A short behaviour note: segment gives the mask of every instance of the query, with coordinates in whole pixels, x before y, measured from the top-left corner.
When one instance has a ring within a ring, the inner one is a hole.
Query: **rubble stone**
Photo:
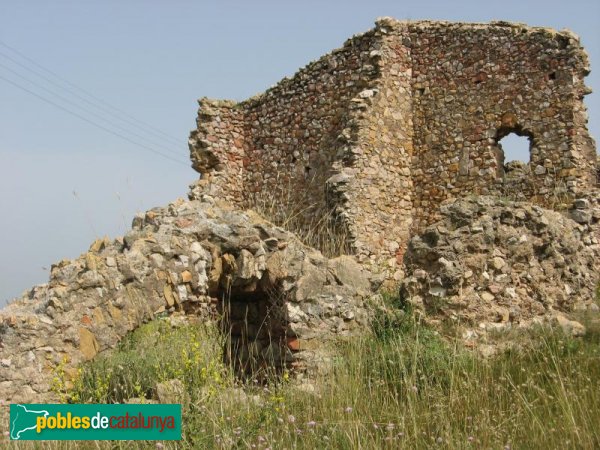
[[[405,260],[407,276],[402,282],[400,290],[404,300],[429,312],[432,317],[441,317],[465,324],[504,322],[526,324],[537,317],[552,317],[556,314],[596,308],[596,289],[600,280],[600,223],[581,225],[570,219],[567,214],[540,208],[529,203],[511,202],[492,197],[478,197],[472,196],[443,204],[440,210],[441,219],[410,240]],[[482,232],[473,234],[471,223],[481,223]],[[599,205],[600,194],[597,190],[595,196],[589,199],[590,204]],[[568,324],[566,317],[560,324],[564,329]],[[573,331],[579,333],[579,327],[572,326]]]
[[[203,320],[218,320],[227,337],[228,354],[240,375],[267,364],[275,370],[311,371],[321,356],[318,349],[307,351],[290,343],[314,338],[323,343],[339,334],[346,335],[366,327],[369,315],[364,310],[365,298],[369,295],[367,275],[353,258],[339,258],[330,261],[317,251],[304,246],[296,237],[251,212],[235,211],[225,203],[179,200],[163,208],[155,208],[134,220],[132,230],[121,239],[96,241],[87,253],[72,261],[64,260],[52,266],[49,283],[35,287],[0,311],[0,398],[12,403],[33,400],[40,402],[57,400],[51,381],[59,372],[75,374],[78,365],[115,346],[129,332],[159,315],[176,313],[194,315]],[[157,386],[159,397],[166,388]],[[275,239],[278,245],[269,245]]]

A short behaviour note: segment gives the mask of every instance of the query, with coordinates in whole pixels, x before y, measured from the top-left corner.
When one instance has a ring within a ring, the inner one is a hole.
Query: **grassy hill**
[[[55,388],[65,400],[84,402],[156,401],[158,384],[175,387],[175,398],[183,402],[183,441],[179,443],[117,443],[93,444],[93,448],[187,448],[214,449],[249,448],[265,449],[442,448],[540,448],[600,448],[600,389],[600,327],[588,320],[588,332],[584,338],[572,338],[548,328],[512,332],[521,336],[496,336],[494,344],[496,355],[485,357],[452,336],[452,331],[442,334],[424,325],[417,314],[394,307],[394,298],[388,298],[389,308],[374,320],[371,335],[339,342],[330,369],[313,381],[300,383],[285,373],[265,384],[253,380],[239,381],[222,362],[223,341],[214,324],[173,323],[166,319],[147,324],[130,335],[115,351],[105,354],[82,368],[74,384],[64,382],[59,369],[55,378]],[[47,444],[50,449],[68,447],[67,443]]]

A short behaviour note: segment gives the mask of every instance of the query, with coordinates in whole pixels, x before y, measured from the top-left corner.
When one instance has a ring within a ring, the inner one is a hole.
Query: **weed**
[[[118,403],[134,397],[148,400],[154,396],[157,383],[175,379],[182,381],[194,399],[201,392],[206,395],[216,392],[224,383],[228,375],[221,358],[222,348],[221,339],[216,329],[205,325],[187,325],[173,328],[167,320],[157,320],[144,325],[126,337],[115,351],[101,355],[91,362],[83,366],[70,395],[72,400],[101,403]]]
[[[424,324],[419,315],[399,298],[387,293],[373,323],[373,333],[338,343],[336,362],[330,371],[311,381],[316,387],[312,393],[301,390],[285,376],[265,385],[251,379],[242,385],[230,375],[231,370],[222,365],[223,341],[209,328],[191,325],[173,329],[166,321],[146,325],[137,330],[114,351],[84,366],[74,389],[82,401],[118,401],[129,396],[151,396],[156,382],[176,377],[182,381],[192,401],[184,405],[182,443],[164,443],[164,448],[230,449],[235,448],[395,448],[418,449],[441,448],[600,448],[600,391],[596,388],[600,374],[600,329],[590,327],[585,338],[575,339],[546,327],[520,332],[529,345],[513,346],[491,358],[482,358],[456,340],[444,337]],[[155,443],[94,443],[93,448],[155,448]],[[63,443],[43,443],[42,449],[69,448]]]
[[[277,179],[273,188],[275,192],[259,193],[250,198],[250,205],[256,212],[277,225],[297,235],[300,240],[306,245],[320,250],[325,256],[332,257],[352,253],[350,234],[346,228],[342,225],[332,209],[323,207],[327,199],[314,200],[321,195],[314,194],[322,189],[316,176],[304,181],[303,186],[293,186],[291,180],[286,183]]]

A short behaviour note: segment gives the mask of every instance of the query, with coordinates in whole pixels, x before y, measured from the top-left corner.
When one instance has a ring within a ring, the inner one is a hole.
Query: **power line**
[[[174,152],[176,151],[162,147],[162,145],[152,141],[145,136],[141,135],[121,126],[113,121],[109,120],[93,111],[79,105],[65,97],[26,77],[14,70],[0,63],[0,67],[5,69],[16,75],[20,78],[50,94],[75,107],[97,118],[122,131],[165,150]]]
[[[75,92],[71,89],[66,88],[62,85],[56,82],[37,71],[29,67],[8,55],[0,51],[0,55],[17,65],[47,82],[51,84],[97,109],[112,115],[118,119],[147,133],[151,133],[156,137],[170,143],[176,143],[180,145],[181,141],[177,139],[163,136],[164,133],[155,131],[153,127],[148,126],[144,127],[137,124],[133,121],[123,117],[119,117],[110,109],[91,101]]]
[[[143,121],[138,119],[130,114],[110,104],[66,79],[49,69],[38,63],[13,47],[0,40],[0,45],[10,50],[18,55],[25,60],[69,86],[108,108],[109,108],[120,115],[132,119],[130,121],[121,117],[120,120],[127,121],[131,124],[132,121],[140,125],[133,125],[139,128],[146,128],[146,131],[155,134],[162,135],[162,139],[168,138],[180,144],[181,140]],[[106,110],[106,108],[95,105],[97,108]],[[15,62],[13,58],[7,57],[14,62]],[[26,69],[31,71],[35,73],[32,69]],[[46,78],[38,74],[41,77],[47,80]],[[77,94],[71,93],[74,95],[79,96]],[[88,103],[93,103],[88,101]]]
[[[180,160],[163,153],[153,148],[135,141],[126,136],[123,135],[96,123],[79,114],[68,109],[28,89],[1,75],[0,74],[0,79],[12,85],[17,88],[26,92],[51,105],[56,107],[102,130],[127,141],[137,146],[145,149],[172,161],[183,165],[188,166],[188,164]]]

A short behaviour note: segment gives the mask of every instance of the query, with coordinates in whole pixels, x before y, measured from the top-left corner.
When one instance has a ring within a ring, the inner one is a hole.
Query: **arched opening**
[[[502,151],[504,159],[503,162],[504,165],[512,161],[520,161],[524,163],[530,163],[530,156],[531,139],[523,135],[521,136],[513,132],[514,133],[510,133],[499,141],[498,144]]]
[[[225,347],[224,352],[225,362],[233,367],[236,375],[243,379],[267,380],[271,375],[283,373],[285,369],[290,368],[295,360],[294,352],[288,347],[288,341],[293,340],[293,336],[288,329],[285,314],[285,303],[284,296],[275,289],[265,292],[260,285],[255,291],[247,292],[235,288],[231,289],[229,296],[223,297],[217,306],[220,317],[220,324],[225,336]]]
[[[518,169],[524,169],[531,161],[531,154],[533,143],[533,136],[519,127],[499,130],[497,140],[497,152],[499,175],[502,176],[506,173]]]

